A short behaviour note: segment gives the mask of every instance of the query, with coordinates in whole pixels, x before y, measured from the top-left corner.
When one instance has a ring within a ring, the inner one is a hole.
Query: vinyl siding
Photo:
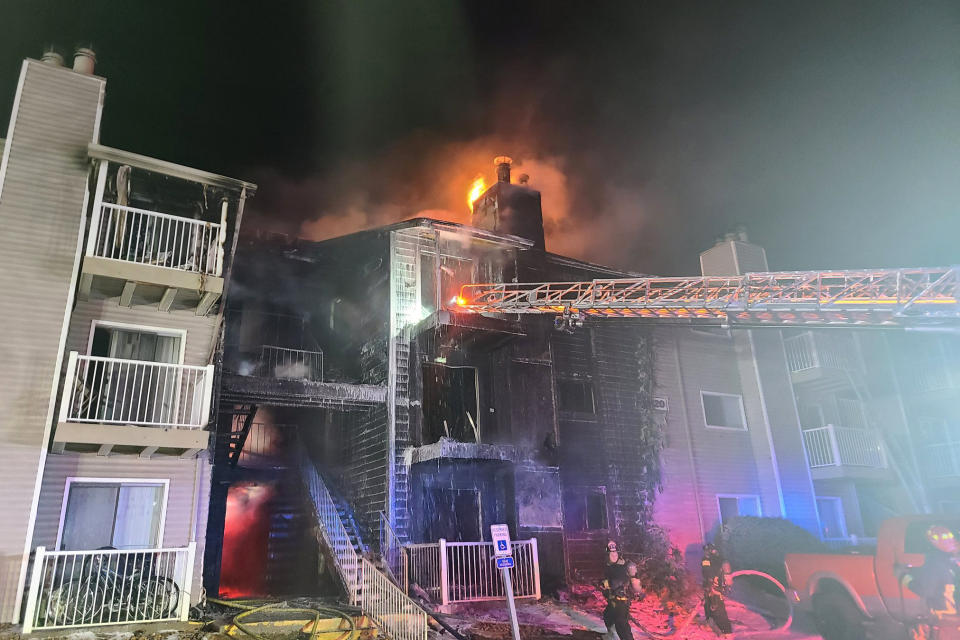
[[[719,523],[716,495],[724,493],[765,495],[764,483],[760,481],[751,431],[761,429],[746,410],[748,430],[742,431],[706,428],[700,394],[701,390],[719,393],[743,394],[735,353],[735,342],[731,338],[698,334],[687,329],[662,327],[655,330],[655,363],[656,395],[668,398],[669,409],[665,419],[665,446],[661,456],[664,492],[658,499],[656,511],[658,522],[670,531],[671,539],[685,552],[701,543],[697,507],[698,500],[704,532],[708,537],[715,533]],[[765,516],[770,514],[766,500],[763,506]],[[745,407],[751,400],[744,398]]]
[[[67,477],[169,479],[166,513],[162,542],[163,547],[184,547],[193,539],[197,544],[192,596],[194,602],[199,593],[211,465],[203,458],[184,460],[168,457],[142,459],[136,456],[104,456],[64,453],[47,457],[37,514],[32,547],[43,546],[54,550],[57,540]]]
[[[104,80],[28,60],[24,65],[17,93],[18,108],[8,130],[6,171],[0,190],[0,289],[0,316],[5,320],[0,339],[5,364],[0,370],[0,499],[4,511],[0,526],[0,621],[12,620],[23,553],[26,545],[35,486],[45,450],[51,389],[60,361],[60,340],[69,297],[73,287],[74,268],[88,175],[86,145],[98,139],[97,125]]]

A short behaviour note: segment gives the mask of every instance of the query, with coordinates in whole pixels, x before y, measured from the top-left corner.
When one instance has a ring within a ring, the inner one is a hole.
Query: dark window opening
[[[433,511],[427,531],[427,540],[434,541],[443,538],[451,542],[474,542],[482,540],[482,526],[480,494],[478,490],[435,489],[429,496],[430,506]]]
[[[566,515],[567,528],[572,531],[596,531],[608,529],[606,501],[605,492],[599,489],[576,494],[567,502]]]
[[[557,380],[557,392],[559,409],[563,411],[568,411],[584,413],[595,413],[595,402],[592,383],[586,381],[566,380]]]
[[[423,422],[424,444],[435,443],[444,436],[460,442],[479,443],[477,369],[470,367],[450,367],[438,364],[424,364],[422,369],[423,379]]]

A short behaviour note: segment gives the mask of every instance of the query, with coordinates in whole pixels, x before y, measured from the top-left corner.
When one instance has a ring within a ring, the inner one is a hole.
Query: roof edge
[[[87,148],[89,157],[101,160],[123,164],[207,185],[224,188],[236,191],[246,191],[246,197],[252,197],[256,192],[257,188],[256,184],[150,157],[121,150],[95,143],[90,143]]]

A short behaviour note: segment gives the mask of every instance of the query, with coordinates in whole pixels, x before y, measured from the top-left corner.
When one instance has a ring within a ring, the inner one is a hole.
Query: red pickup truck
[[[925,556],[931,549],[925,533],[932,524],[943,524],[956,531],[960,526],[960,516],[923,515],[896,518],[885,521],[878,531],[876,551],[874,555],[851,553],[787,554],[785,561],[790,593],[797,609],[812,611],[818,630],[825,640],[861,640],[870,635],[905,637],[905,628],[927,611],[924,601],[901,584],[901,577],[906,568],[924,565]]]

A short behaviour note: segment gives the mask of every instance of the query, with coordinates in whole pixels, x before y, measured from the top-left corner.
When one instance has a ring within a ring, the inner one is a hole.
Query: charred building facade
[[[763,336],[650,325],[628,320],[589,322],[577,327],[542,316],[487,317],[449,312],[463,283],[577,281],[628,275],[544,251],[540,194],[524,184],[511,184],[508,161],[497,161],[500,180],[476,201],[473,227],[420,218],[318,243],[252,235],[241,241],[233,295],[228,304],[218,460],[227,460],[264,410],[284,412],[284,421],[296,424],[294,445],[328,486],[358,551],[383,545],[384,530],[406,545],[489,540],[489,524],[507,522],[514,539],[536,538],[544,590],[568,580],[597,575],[605,541],[614,537],[629,545],[652,519],[665,526],[680,549],[694,548],[735,515],[783,515],[816,533],[818,516],[778,330]],[[211,502],[210,536],[216,539],[236,515],[221,511],[216,499]],[[229,542],[208,539],[208,589],[216,589],[218,549]],[[242,482],[240,466],[215,475],[214,496]]]

